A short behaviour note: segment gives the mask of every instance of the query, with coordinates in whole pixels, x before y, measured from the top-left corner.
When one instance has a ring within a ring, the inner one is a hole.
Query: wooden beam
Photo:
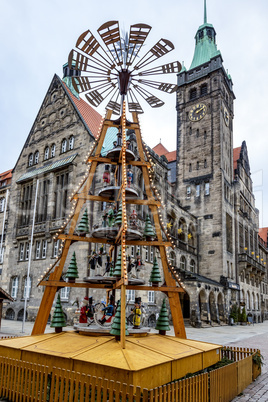
[[[154,291],[169,292],[180,293],[184,293],[184,289],[180,287],[175,287],[161,286],[157,287],[141,285],[128,285],[127,284],[126,289],[132,289],[146,291]]]
[[[114,244],[114,240],[111,240],[103,238],[97,238],[74,235],[66,234],[61,234],[57,236],[59,237],[58,238],[62,240],[82,241],[84,242],[95,243],[112,244],[110,245]]]
[[[108,289],[112,290],[113,288],[113,284],[96,284],[85,282],[80,282],[70,283],[62,281],[49,280],[47,281],[43,281],[40,283],[42,286],[51,287],[55,287],[60,288],[64,287],[81,288],[85,288]]]
[[[77,194],[73,196],[73,199],[80,199],[92,201],[98,201],[110,203],[114,202],[116,200],[105,197],[92,195]],[[152,199],[143,200],[135,199],[128,199],[127,198],[126,203],[130,204],[141,205],[152,205],[161,206],[161,204],[159,201]]]

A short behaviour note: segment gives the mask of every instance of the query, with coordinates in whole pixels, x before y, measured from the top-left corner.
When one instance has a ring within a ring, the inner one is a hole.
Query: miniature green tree
[[[109,273],[111,277],[114,276],[114,264],[112,261],[110,267],[110,272]]]
[[[145,222],[145,225],[143,234],[147,241],[148,240],[152,240],[150,239],[155,238],[155,232],[152,226],[149,214],[147,214]]]
[[[166,333],[166,331],[170,330],[169,323],[168,312],[166,306],[166,301],[164,298],[163,301],[160,313],[156,325],[156,329],[158,329],[160,335],[165,335]]]
[[[158,286],[158,283],[161,282],[161,276],[160,271],[157,260],[157,257],[155,256],[153,265],[149,281],[151,282],[153,286]]]
[[[231,318],[233,318],[234,322],[234,323],[238,322],[239,316],[239,310],[237,304],[233,304],[231,308],[230,317]]]
[[[243,323],[247,322],[247,316],[246,312],[245,307],[243,307],[242,311],[239,315],[239,321]]]
[[[117,258],[113,271],[113,276],[120,277],[122,276],[121,261],[121,247],[118,252]]]
[[[58,297],[56,303],[55,309],[53,315],[52,321],[50,326],[55,328],[55,332],[58,333],[62,332],[62,327],[65,327],[66,325],[65,315],[64,315],[61,304],[60,295],[58,292]]]
[[[77,232],[80,234],[84,234],[89,233],[89,224],[87,208],[86,208],[84,212],[80,222],[77,228]]]
[[[122,222],[122,203],[120,202],[119,208],[115,218],[114,225],[115,226],[121,226]]]
[[[121,301],[119,301],[114,319],[112,325],[110,333],[112,335],[114,335],[116,340],[120,340],[121,328]],[[126,322],[126,326],[125,335],[129,335],[129,333],[127,329],[127,319]]]
[[[73,254],[65,276],[65,278],[67,278],[69,283],[75,283],[75,279],[79,277],[78,272],[77,264],[76,259],[76,255],[74,251]]]

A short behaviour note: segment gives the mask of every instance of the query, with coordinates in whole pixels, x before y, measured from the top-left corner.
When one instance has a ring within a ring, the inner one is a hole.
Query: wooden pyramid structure
[[[45,290],[34,326],[32,335],[44,334],[45,329],[56,293],[61,287],[100,288],[107,289],[108,285],[82,282],[70,283],[62,280],[63,270],[70,246],[74,242],[85,242],[109,244],[112,249],[121,245],[121,275],[115,283],[110,285],[110,290],[120,289],[121,297],[121,347],[125,348],[125,343],[126,289],[161,291],[165,293],[168,297],[176,337],[185,339],[186,335],[180,301],[179,292],[184,292],[177,274],[169,264],[166,249],[173,244],[163,237],[164,227],[159,215],[161,202],[153,187],[150,172],[151,166],[149,154],[142,140],[138,116],[137,112],[132,112],[132,122],[126,121],[126,110],[124,101],[122,116],[116,120],[111,120],[112,111],[108,109],[102,124],[99,135],[89,156],[87,162],[90,166],[86,177],[78,190],[72,197],[72,201],[75,201],[75,206],[70,220],[68,234],[59,234],[58,238],[64,242],[61,257],[57,264],[50,269],[39,284],[45,286]],[[96,169],[99,164],[109,164],[121,169],[120,182],[116,184],[120,187],[116,202],[120,202],[122,206],[122,224],[114,239],[105,237],[100,238],[81,236],[74,234],[81,209],[87,200],[99,202],[111,202],[109,198],[99,195],[91,195],[91,188]],[[126,253],[125,249],[127,245],[145,246],[154,246],[158,248],[162,263],[164,278],[163,284],[158,287],[139,285],[130,285],[128,279]],[[153,217],[156,234],[155,240],[127,240],[126,235],[128,227],[126,209],[126,203],[149,206]],[[141,168],[145,186],[146,199],[126,199],[127,179],[127,164]],[[118,158],[101,157],[101,152],[105,137],[109,127],[115,127],[122,132],[122,144]],[[136,136],[138,157],[133,160],[127,160],[127,154],[126,129],[134,130]]]

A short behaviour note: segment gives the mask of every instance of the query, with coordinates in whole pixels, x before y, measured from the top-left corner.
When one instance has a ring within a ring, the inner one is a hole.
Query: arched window
[[[194,273],[195,271],[195,261],[192,259],[190,262],[190,271]]]
[[[170,262],[173,267],[176,266],[176,257],[174,252],[172,250],[169,255]]]
[[[247,293],[246,302],[247,310],[250,310],[250,295],[248,291]]]
[[[184,242],[186,242],[187,228],[186,223],[184,219],[185,218],[180,218],[179,223],[178,232],[178,236],[179,240],[180,240]]]
[[[61,146],[61,153],[65,153],[67,150],[67,140],[65,139],[63,139]]]
[[[74,136],[71,136],[69,139],[69,150],[72,150],[74,147]]]
[[[11,283],[11,297],[15,299],[17,298],[18,287],[19,281],[19,277],[17,276],[15,277],[13,277]]]
[[[32,152],[29,156],[28,161],[28,166],[32,166],[33,164],[33,155]]]
[[[180,269],[182,270],[186,270],[186,259],[183,255],[180,260]]]
[[[48,145],[45,149],[44,156],[44,160],[50,159],[49,158],[49,148]]]
[[[36,151],[34,155],[34,164],[38,164],[39,160],[39,151]]]
[[[55,157],[56,145],[54,144],[52,144],[51,149],[51,157]]]

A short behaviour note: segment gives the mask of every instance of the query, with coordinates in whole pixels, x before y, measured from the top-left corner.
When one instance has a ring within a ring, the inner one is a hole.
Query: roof
[[[0,174],[0,181],[7,180],[7,179],[11,179],[12,177],[12,170],[14,169],[11,169],[5,172],[1,173]]]
[[[13,302],[14,300],[9,294],[0,287],[0,299],[5,299],[9,300]]]
[[[64,89],[65,88],[66,89],[69,96],[71,100],[76,107],[84,121],[84,122],[91,132],[95,138],[97,137],[100,126],[102,120],[102,116],[87,103],[87,102],[80,98],[78,99],[71,91],[66,84],[62,81]]]
[[[164,144],[159,143],[153,148],[152,149],[157,155],[162,156],[164,155],[167,158],[168,162],[171,162],[176,160],[176,150],[174,151],[169,152],[163,145]]]
[[[237,169],[237,161],[240,159],[241,147],[241,146],[233,149],[233,166],[234,170]]]
[[[264,227],[266,228],[259,228],[259,235],[261,238],[265,243],[267,242],[268,228],[268,227]]]
[[[73,161],[77,155],[77,153],[68,156],[53,163],[48,164],[39,168],[35,168],[23,174],[17,181],[17,183],[21,182],[30,178],[32,178],[40,174],[46,173],[67,165],[73,162]]]
[[[212,58],[217,56],[221,54],[219,50],[217,50],[217,46],[215,40],[216,34],[213,25],[206,23],[201,25],[198,30],[196,36],[196,42],[194,54],[190,69],[192,69],[205,63],[210,61]],[[207,29],[213,30],[214,34],[211,39],[207,34]],[[203,36],[202,38],[198,35],[203,31]]]

